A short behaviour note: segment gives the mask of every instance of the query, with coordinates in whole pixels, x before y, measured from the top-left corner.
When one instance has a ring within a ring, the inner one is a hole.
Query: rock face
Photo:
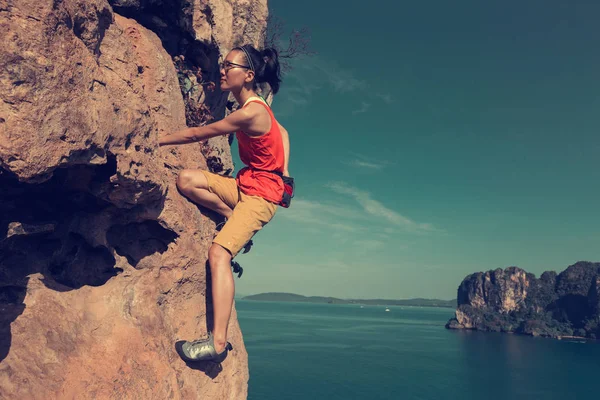
[[[111,4],[121,13],[149,13],[148,21],[165,27],[169,24],[177,26],[186,31],[193,39],[207,43],[214,42],[225,54],[234,47],[248,42],[255,43],[258,38],[263,36],[267,26],[268,9],[266,0],[110,0]],[[166,17],[170,21],[165,21]]]
[[[174,181],[182,168],[203,168],[226,174],[233,170],[226,137],[199,144],[158,149],[157,135],[184,128],[187,122],[201,122],[224,116],[228,99],[213,83],[218,75],[217,60],[227,49],[216,44],[237,45],[247,41],[259,46],[261,25],[251,32],[236,13],[245,6],[252,8],[258,22],[266,20],[266,0],[228,1],[195,1],[163,2],[156,0],[9,0],[0,2],[0,151],[0,398],[43,399],[55,398],[246,399],[248,375],[247,356],[234,309],[229,330],[234,349],[222,365],[186,365],[175,353],[174,341],[205,336],[212,318],[206,257],[214,232],[214,214],[195,206],[178,193]],[[210,16],[213,8],[219,17],[208,22],[211,32],[201,34],[201,15]],[[181,65],[173,61],[180,55]]]
[[[539,279],[517,267],[477,273],[467,276],[458,288],[458,306],[455,317],[445,326],[450,329],[472,329],[486,331],[512,332],[536,336],[558,337],[569,336],[587,337],[593,339],[600,338],[600,263],[577,262],[558,275],[554,272],[544,272]]]

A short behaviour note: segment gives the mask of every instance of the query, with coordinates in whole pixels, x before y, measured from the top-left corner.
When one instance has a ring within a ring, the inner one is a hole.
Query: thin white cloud
[[[292,107],[289,108],[293,109],[294,107],[301,106],[305,106],[310,102],[306,99],[302,98],[291,98],[287,100],[291,103]],[[290,115],[293,113],[291,112],[287,112],[287,110],[285,110],[285,115]],[[281,112],[279,112],[278,115],[281,115]]]
[[[384,165],[371,162],[369,162],[357,159],[356,159],[345,162],[346,164],[361,168],[375,170],[380,170],[384,168]]]
[[[343,161],[344,164],[368,170],[381,170],[387,166],[391,165],[393,164],[389,162],[384,160],[374,160],[368,157],[358,153],[353,152],[349,152],[350,156]]]
[[[359,114],[364,113],[370,108],[370,104],[363,101],[361,104],[360,108],[356,109],[357,110],[352,111],[352,114]]]
[[[301,98],[299,99],[307,100],[312,94],[314,92],[320,88],[320,86],[315,84],[304,84],[298,83],[298,84],[287,87],[287,96],[290,101],[292,101],[296,98]]]
[[[321,70],[327,76],[329,84],[337,91],[343,93],[351,92],[365,89],[367,86],[366,82],[353,77],[352,73],[348,71],[343,71],[341,70],[333,72],[329,70]]]
[[[380,98],[387,104],[391,104],[393,101],[393,100],[390,94],[386,93],[377,93],[376,96]]]
[[[286,87],[286,88],[283,92],[285,95],[285,102],[288,103],[288,107],[284,107],[284,109],[278,113],[279,116],[286,115],[284,116],[292,115],[294,110],[298,107],[308,105],[314,92],[321,88],[319,85],[310,83],[308,84],[303,84],[300,77],[296,75],[291,76],[297,81],[297,83]]]
[[[354,71],[331,60],[318,56],[302,56],[292,61],[293,70],[285,73],[284,82],[281,93],[286,93],[285,98],[289,100],[290,106],[304,106],[309,103],[316,90],[324,88],[331,88],[337,92],[345,94],[355,93],[360,95],[364,99],[380,100],[387,104],[395,102],[392,95],[384,91],[377,92],[368,82],[357,75]],[[364,113],[372,106],[372,102],[364,101],[352,114],[359,114]],[[285,114],[291,114],[294,112],[286,109]]]
[[[337,193],[352,196],[361,206],[364,212],[370,215],[387,221],[392,224],[412,232],[428,232],[438,230],[430,224],[426,223],[418,223],[387,207],[380,202],[372,198],[370,193],[347,185],[341,182],[327,184],[327,187]]]
[[[324,82],[328,84],[335,90],[342,93],[346,93],[365,89],[369,86],[366,81],[357,78],[351,70],[345,69],[340,66],[335,62],[329,61],[317,56],[312,56],[298,60],[298,65],[303,69],[315,73],[315,76],[311,77],[312,81],[320,83]]]
[[[337,204],[335,205],[327,204],[322,202],[303,199],[298,199],[294,199],[296,207],[301,210],[306,210],[312,212],[321,213],[338,217],[343,218],[356,218],[356,209],[351,207],[346,206]],[[289,208],[287,211],[292,210]]]
[[[348,209],[347,207],[326,205],[319,202],[306,200],[295,198],[293,206],[278,214],[285,218],[306,224],[315,225],[332,229],[337,231],[358,232],[363,228],[360,224],[351,223],[356,218],[357,214],[356,210]]]
[[[306,105],[310,102],[309,101],[306,97],[294,96],[289,96],[287,100],[292,103],[296,105]]]

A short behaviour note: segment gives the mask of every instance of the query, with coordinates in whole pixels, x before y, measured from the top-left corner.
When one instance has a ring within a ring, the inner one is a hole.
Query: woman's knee
[[[211,270],[221,265],[226,265],[224,266],[230,267],[231,259],[231,255],[228,250],[227,250],[219,244],[213,243],[210,248],[208,253],[209,259],[209,263],[211,267]]]
[[[187,169],[183,169],[179,174],[177,178],[177,185],[178,189],[184,193],[196,188],[208,189],[208,183],[203,173],[197,170]]]

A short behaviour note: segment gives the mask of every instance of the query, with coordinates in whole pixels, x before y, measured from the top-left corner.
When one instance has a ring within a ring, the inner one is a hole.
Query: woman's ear
[[[250,83],[255,77],[255,72],[251,70],[248,70],[247,73],[245,80],[246,83]]]

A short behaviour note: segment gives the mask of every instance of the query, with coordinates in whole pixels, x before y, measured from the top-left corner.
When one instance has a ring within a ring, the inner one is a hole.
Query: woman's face
[[[238,50],[232,50],[226,57],[220,66],[220,76],[221,74],[220,85],[222,91],[229,91],[233,89],[241,89],[246,82],[250,82],[252,77],[253,72],[249,70],[248,61],[244,53]]]

